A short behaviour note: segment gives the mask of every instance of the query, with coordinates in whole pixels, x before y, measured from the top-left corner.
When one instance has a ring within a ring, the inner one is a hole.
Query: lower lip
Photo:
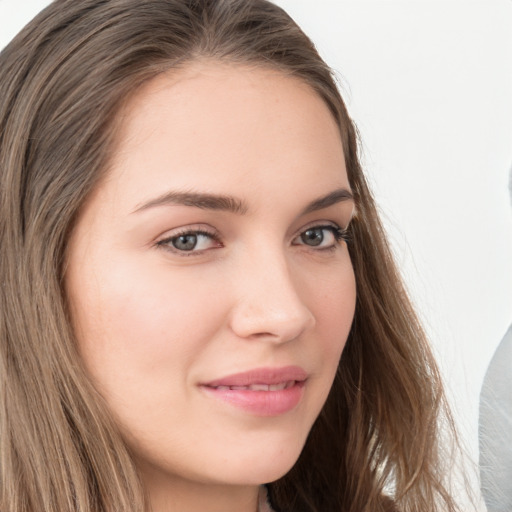
[[[267,417],[280,415],[290,411],[298,405],[303,395],[305,382],[297,382],[291,387],[286,389],[274,391],[228,390],[220,390],[212,387],[202,386],[202,389],[209,395],[254,415]]]

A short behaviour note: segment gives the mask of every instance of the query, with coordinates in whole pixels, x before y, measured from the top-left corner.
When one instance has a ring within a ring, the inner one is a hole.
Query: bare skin
[[[338,128],[325,104],[306,84],[275,71],[200,61],[180,71],[159,76],[137,93],[124,112],[120,141],[112,167],[84,207],[70,242],[66,283],[81,353],[95,384],[106,399],[134,453],[155,512],[256,512],[259,485],[281,478],[293,466],[327,397],[352,321],[355,305],[355,279],[343,233],[352,218],[353,207]],[[211,383],[256,369],[270,380],[274,372],[285,380],[286,389],[258,391],[261,401],[252,389],[226,390]],[[304,379],[297,377],[297,368],[304,372]]]

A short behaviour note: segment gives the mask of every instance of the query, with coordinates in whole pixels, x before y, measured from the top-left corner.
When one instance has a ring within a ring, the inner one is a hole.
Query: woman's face
[[[170,480],[203,484],[254,485],[278,479],[293,466],[328,395],[351,324],[355,305],[355,279],[343,232],[351,220],[353,206],[339,131],[326,105],[308,86],[294,78],[266,69],[205,62],[153,79],[131,100],[123,114],[119,144],[110,171],[84,206],[69,244],[66,284],[81,355],[94,382],[114,414],[148,485]]]

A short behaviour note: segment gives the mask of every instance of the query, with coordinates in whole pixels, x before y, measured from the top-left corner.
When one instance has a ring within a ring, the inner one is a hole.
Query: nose
[[[312,312],[304,302],[301,295],[306,290],[300,290],[300,283],[295,281],[284,255],[268,255],[261,257],[252,258],[236,276],[238,290],[230,321],[232,330],[238,337],[246,339],[264,339],[278,343],[284,343],[295,339],[315,325],[315,318]]]

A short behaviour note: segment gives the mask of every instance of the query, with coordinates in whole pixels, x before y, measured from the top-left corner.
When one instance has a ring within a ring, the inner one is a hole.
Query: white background
[[[278,0],[312,38],[329,64],[337,71],[345,100],[362,136],[365,165],[407,284],[427,329],[444,374],[460,428],[472,457],[478,461],[478,398],[484,374],[495,349],[512,320],[512,222],[508,172],[512,166],[512,0]],[[0,48],[32,17],[49,2],[41,0],[0,0]]]

